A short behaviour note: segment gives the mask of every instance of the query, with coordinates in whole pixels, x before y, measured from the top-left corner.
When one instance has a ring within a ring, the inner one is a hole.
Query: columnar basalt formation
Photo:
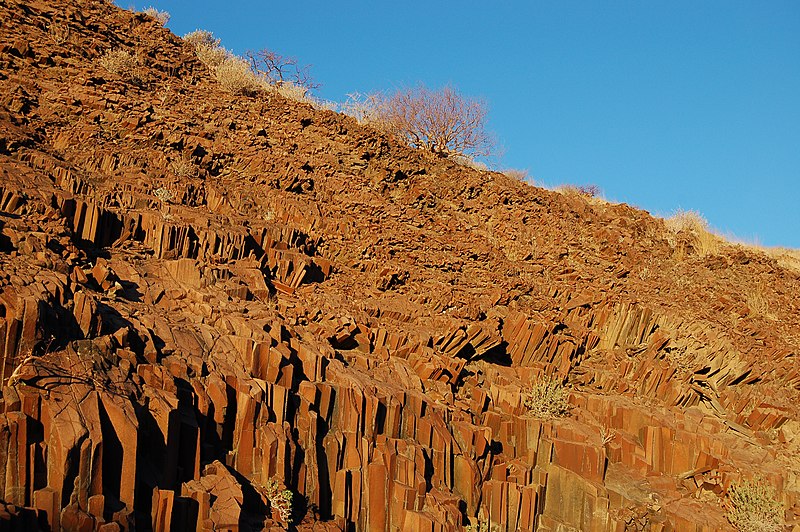
[[[788,525],[800,526],[800,465],[799,274],[754,251],[732,245],[702,256],[680,235],[667,237],[663,222],[639,210],[536,189],[497,173],[477,171],[412,150],[341,115],[270,95],[237,98],[221,91],[188,46],[146,15],[126,12],[104,2],[0,0],[0,407],[0,529],[85,530],[250,530],[291,528],[314,530],[500,530],[725,530],[725,499],[732,485],[753,477],[777,490]],[[571,409],[566,417],[541,419],[529,414],[529,392],[545,378],[564,384]],[[103,69],[97,60],[110,49],[137,51],[145,75],[135,83]],[[767,310],[750,296],[768,300]]]

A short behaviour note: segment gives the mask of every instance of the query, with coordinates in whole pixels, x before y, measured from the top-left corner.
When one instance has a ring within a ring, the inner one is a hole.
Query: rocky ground
[[[93,0],[0,0],[0,378],[0,529],[85,530],[464,530],[730,530],[731,491],[747,481],[771,488],[783,507],[786,530],[800,526],[800,311],[800,272],[752,249],[716,241],[710,247],[691,231],[672,231],[660,220],[629,206],[535,188],[498,173],[475,170],[404,146],[342,115],[274,95],[233,96],[220,88],[189,46],[151,18]],[[570,408],[550,415],[534,393],[544,381],[563,386]],[[127,50],[140,61],[135,72],[110,72],[100,60],[110,50]]]

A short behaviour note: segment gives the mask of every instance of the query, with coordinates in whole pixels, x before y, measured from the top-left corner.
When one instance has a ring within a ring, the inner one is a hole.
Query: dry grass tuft
[[[553,190],[567,196],[579,196],[585,198],[592,198],[600,196],[600,188],[596,185],[560,185]]]
[[[188,157],[183,157],[170,162],[169,168],[174,176],[180,178],[193,178],[199,176],[199,169]]]
[[[128,81],[140,83],[144,80],[144,72],[137,57],[126,51],[120,50],[109,51],[98,60],[99,65],[108,71]]]
[[[165,11],[160,11],[153,7],[148,7],[144,9],[143,8],[142,13],[154,19],[162,25],[166,25],[170,19],[170,14]]]
[[[465,166],[472,169],[480,171],[488,171],[488,167],[484,162],[478,161],[471,157],[467,155],[461,154],[450,155],[451,160],[462,166]]]
[[[699,212],[691,210],[686,211],[678,209],[671,217],[666,219],[665,223],[670,230],[676,233],[683,232],[696,232],[708,230],[708,223]]]
[[[153,191],[153,195],[157,197],[162,203],[170,203],[174,198],[173,193],[167,189],[163,187],[159,187]]]
[[[784,248],[768,248],[756,246],[754,247],[770,257],[776,260],[779,266],[793,271],[800,272],[800,250]]]
[[[237,95],[253,96],[262,91],[266,88],[264,81],[258,78],[250,69],[249,63],[243,59],[229,54],[214,70],[214,74],[221,87],[232,94]]]
[[[665,220],[665,225],[668,231],[667,239],[671,246],[675,247],[678,242],[678,237],[682,236],[690,242],[692,248],[698,255],[703,256],[717,254],[722,246],[724,240],[711,232],[708,223],[701,214],[695,211],[690,211],[678,210],[669,218]]]
[[[486,521],[477,521],[477,522],[465,526],[464,529],[465,532],[493,532],[493,530],[490,526]]]
[[[523,404],[530,414],[535,417],[545,419],[550,419],[564,417],[568,415],[571,407],[567,400],[568,393],[563,384],[559,381],[545,377],[534,384],[529,394],[524,400]]]
[[[364,94],[357,92],[347,94],[348,98],[339,108],[340,112],[349,116],[357,120],[361,125],[372,125],[379,129],[381,124],[381,114],[380,107],[385,98],[382,94],[377,93],[369,94]]]
[[[196,30],[184,36],[183,39],[194,47],[197,57],[209,70],[213,71],[230,56],[229,52],[220,46],[220,40],[215,38],[212,33],[204,30]]]
[[[733,526],[740,532],[781,532],[784,527],[784,512],[782,504],[777,500],[776,491],[770,486],[756,481],[745,481],[731,487],[728,494],[730,506],[727,517]]]
[[[767,294],[767,286],[761,283],[745,288],[745,301],[751,316],[761,317],[771,320],[777,319],[771,308],[770,299]]]
[[[502,171],[503,174],[511,178],[527,184],[534,185],[534,181],[527,170],[507,169]]]
[[[269,86],[269,89],[274,93],[291,100],[301,102],[312,103],[308,97],[308,89],[302,86],[296,84],[290,81],[284,81],[281,83]]]
[[[48,35],[53,42],[58,45],[64,44],[70,39],[71,31],[68,25],[64,23],[57,23],[53,22],[48,27]]]

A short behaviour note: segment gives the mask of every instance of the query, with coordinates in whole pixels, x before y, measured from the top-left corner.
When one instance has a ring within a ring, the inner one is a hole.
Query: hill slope
[[[690,232],[673,232],[643,211],[530,187],[498,173],[480,172],[405,147],[345,117],[271,95],[236,97],[221,90],[189,46],[151,19],[101,2],[0,0],[0,335],[2,383],[0,518],[43,529],[260,529],[266,526],[345,530],[455,530],[477,522],[506,530],[721,530],[731,527],[724,515],[730,488],[750,478],[773,488],[794,525],[798,507],[800,274],[755,251],[718,242],[709,248]],[[565,385],[571,407],[567,416],[543,419],[530,392],[548,378]],[[111,49],[130,51],[142,65],[135,79],[103,69],[100,59]],[[293,493],[291,515],[278,511],[284,486]]]

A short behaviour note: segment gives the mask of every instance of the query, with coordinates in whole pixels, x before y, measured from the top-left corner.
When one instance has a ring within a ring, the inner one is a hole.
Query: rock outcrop
[[[104,2],[0,0],[0,413],[0,529],[85,530],[462,530],[467,524],[498,530],[724,530],[727,490],[741,480],[755,478],[777,490],[788,525],[800,526],[800,368],[800,274],[753,250],[729,245],[707,256],[667,235],[663,222],[640,210],[554,193],[408,149],[346,117],[271,95],[248,98],[223,93],[187,45],[145,14],[129,13]],[[564,385],[571,408],[568,417],[541,419],[529,414],[529,391],[546,377]],[[99,58],[110,49],[135,51],[144,73],[135,82],[100,67]]]

